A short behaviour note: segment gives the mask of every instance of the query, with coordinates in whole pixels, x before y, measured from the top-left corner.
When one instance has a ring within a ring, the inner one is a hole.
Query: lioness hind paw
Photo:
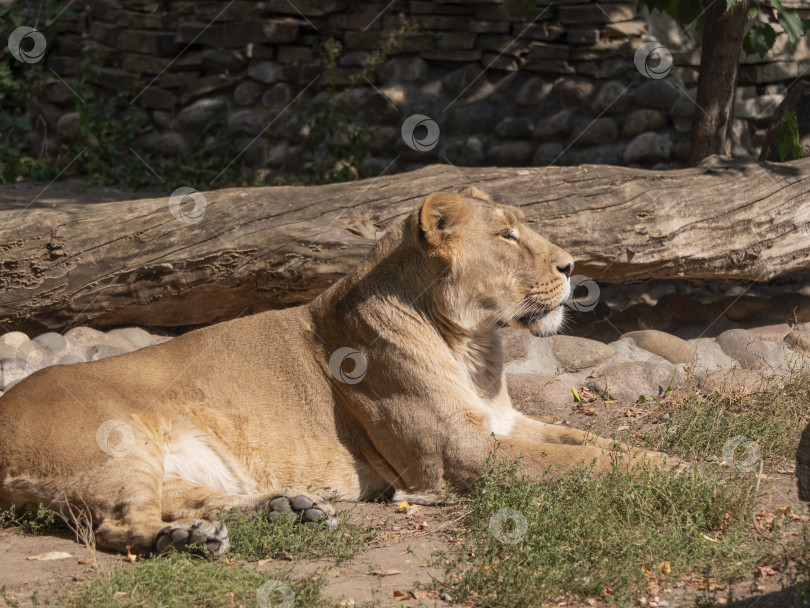
[[[175,522],[164,527],[158,534],[155,545],[158,552],[162,553],[173,548],[183,551],[192,551],[196,548],[203,547],[215,555],[221,555],[227,552],[230,547],[230,542],[227,528],[223,522],[203,520],[202,519],[189,522]]]
[[[312,528],[321,525],[331,529],[337,528],[338,520],[331,504],[314,495],[301,494],[296,496],[279,495],[269,500],[267,506],[269,510],[268,519],[275,521],[282,519],[292,519]]]

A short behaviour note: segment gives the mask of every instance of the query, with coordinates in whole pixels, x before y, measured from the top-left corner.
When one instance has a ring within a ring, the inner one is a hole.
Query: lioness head
[[[528,329],[535,335],[549,334],[558,330],[564,319],[563,303],[570,293],[569,280],[574,261],[568,253],[543,238],[524,222],[524,215],[519,208],[494,203],[488,195],[474,188],[466,188],[458,194],[442,192],[430,194],[418,212],[420,244],[427,258],[442,266],[441,277],[436,283],[433,306],[440,308],[439,313],[462,327],[479,327],[483,324],[503,323]]]

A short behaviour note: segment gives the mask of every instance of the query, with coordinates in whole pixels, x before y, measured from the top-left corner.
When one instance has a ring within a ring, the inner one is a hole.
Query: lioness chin
[[[539,476],[550,466],[566,468],[589,462],[602,471],[616,464],[615,443],[577,430],[543,423],[515,411],[506,389],[501,347],[494,328],[505,323],[545,335],[560,328],[573,258],[532,231],[517,208],[495,204],[482,192],[469,188],[459,194],[435,193],[400,223],[391,228],[358,267],[309,304],[221,323],[133,353],[89,363],[43,369],[24,380],[0,399],[0,506],[34,506],[40,503],[63,513],[78,507],[90,512],[98,545],[118,550],[157,551],[202,544],[218,554],[229,549],[227,530],[216,518],[221,509],[267,510],[271,517],[296,516],[308,525],[337,523],[331,505],[318,495],[345,500],[361,500],[381,495],[424,505],[442,499],[447,484],[466,489],[480,477],[483,464],[496,445],[500,458],[521,458],[529,474]],[[657,453],[621,446],[625,463],[668,467],[678,464]]]

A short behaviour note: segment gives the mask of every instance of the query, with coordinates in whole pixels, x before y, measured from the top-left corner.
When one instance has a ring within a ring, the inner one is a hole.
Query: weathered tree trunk
[[[726,11],[726,0],[706,0],[709,4],[705,11],[700,66],[700,73],[697,91],[696,106],[691,133],[690,164],[696,166],[706,157],[713,154],[731,156],[731,130],[733,122],[733,111],[740,56],[749,0],[740,0]]]
[[[810,158],[784,163],[738,163],[714,158],[699,168],[662,172],[606,166],[531,168],[457,168],[438,164],[414,172],[356,182],[310,187],[274,187],[205,192],[207,207],[200,223],[187,224],[173,217],[166,198],[91,204],[71,203],[52,208],[0,209],[0,329],[38,331],[88,323],[101,327],[116,325],[184,326],[208,323],[262,310],[311,300],[355,265],[390,223],[410,212],[431,192],[473,185],[524,208],[528,221],[542,234],[570,251],[577,261],[575,273],[610,282],[631,282],[651,278],[767,280],[793,270],[810,268]]]

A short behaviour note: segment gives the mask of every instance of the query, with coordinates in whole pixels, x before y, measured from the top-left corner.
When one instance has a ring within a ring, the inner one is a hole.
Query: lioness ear
[[[490,195],[477,188],[471,186],[461,189],[459,193],[464,196],[475,198],[489,202],[494,203]]]
[[[444,192],[438,192],[428,196],[420,211],[420,228],[428,243],[435,250],[444,249],[452,240],[454,229],[467,218],[471,211],[471,206],[462,196]]]

